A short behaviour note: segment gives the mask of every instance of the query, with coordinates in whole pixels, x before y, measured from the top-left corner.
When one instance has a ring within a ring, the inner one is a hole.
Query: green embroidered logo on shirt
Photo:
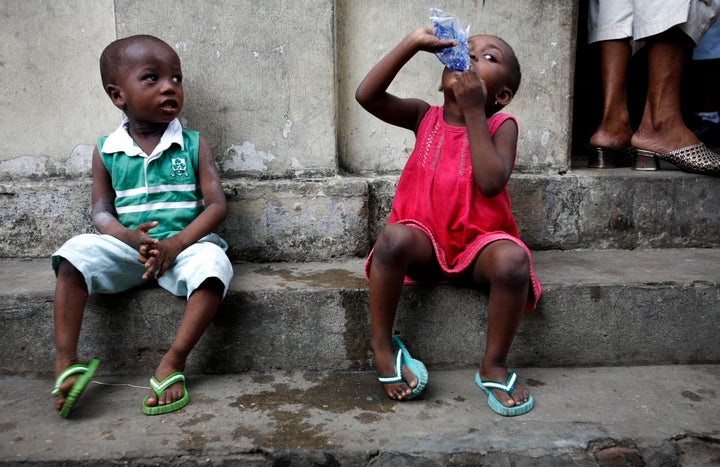
[[[186,162],[184,158],[172,158],[172,168],[173,170],[172,177],[181,176],[188,177],[187,168]]]

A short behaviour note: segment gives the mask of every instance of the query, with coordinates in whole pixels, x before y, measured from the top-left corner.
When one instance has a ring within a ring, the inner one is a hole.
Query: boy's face
[[[116,106],[122,109],[130,120],[149,123],[168,123],[178,116],[184,104],[184,95],[180,60],[176,53],[166,44],[150,41],[143,41],[129,45],[124,52],[123,62],[118,73],[119,77],[117,89],[108,93]]]
[[[493,103],[506,88],[510,94],[508,100],[512,98],[512,94],[507,87],[507,83],[510,70],[511,51],[502,40],[494,36],[488,35],[473,35],[468,40],[468,46],[470,58],[470,67],[476,71],[485,84],[487,91],[487,102]],[[446,68],[443,73],[442,83],[443,89],[451,89],[457,72],[453,72]]]

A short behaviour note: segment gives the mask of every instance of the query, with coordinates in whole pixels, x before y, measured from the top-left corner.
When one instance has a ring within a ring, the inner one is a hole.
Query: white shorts
[[[639,41],[666,31],[676,25],[689,36],[697,45],[707,30],[716,21],[720,7],[720,0],[590,0],[588,20],[588,43],[600,41],[631,38],[635,41]]]
[[[82,234],[70,239],[52,255],[52,266],[56,274],[63,257],[84,275],[88,293],[112,294],[121,292],[146,283],[141,277],[145,270],[144,265],[138,262],[139,252],[113,236],[93,234]],[[227,292],[233,273],[232,266],[224,250],[226,244],[217,234],[210,234],[181,252],[169,268],[157,281],[159,286],[175,295],[189,297],[207,278],[217,278],[224,284],[223,297]]]

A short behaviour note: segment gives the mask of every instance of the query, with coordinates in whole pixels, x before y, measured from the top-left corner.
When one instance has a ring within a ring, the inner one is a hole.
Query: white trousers
[[[636,42],[661,33],[676,25],[689,36],[697,45],[710,26],[714,23],[720,10],[720,0],[590,0],[589,5],[588,28],[588,43],[609,40],[631,38]]]

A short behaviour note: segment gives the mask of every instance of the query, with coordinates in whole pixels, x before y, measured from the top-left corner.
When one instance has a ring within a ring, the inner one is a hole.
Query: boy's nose
[[[181,84],[176,82],[171,79],[166,79],[168,80],[163,80],[162,92],[165,93],[176,93],[177,89],[180,85]]]

